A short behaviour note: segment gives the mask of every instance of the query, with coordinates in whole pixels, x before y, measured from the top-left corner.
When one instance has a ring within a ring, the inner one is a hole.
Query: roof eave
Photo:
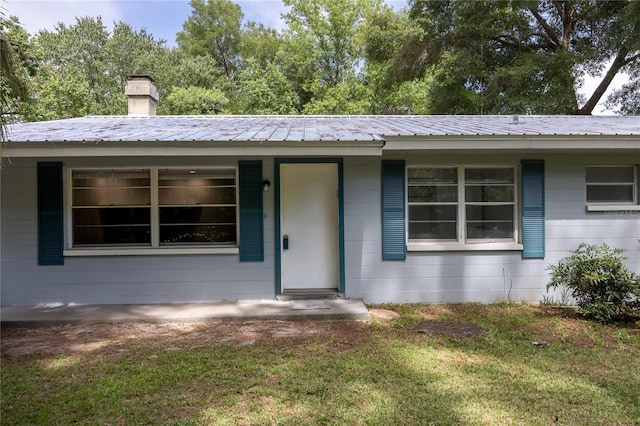
[[[282,156],[291,155],[322,156],[326,155],[337,156],[380,156],[384,141],[295,141],[221,141],[173,141],[161,142],[157,141],[149,142],[137,141],[133,142],[123,141],[75,141],[53,142],[48,141],[12,142],[5,143],[4,148],[0,151],[3,158],[59,158],[82,157],[130,157],[169,156],[173,157],[188,156]]]
[[[433,135],[423,136],[417,135],[413,136],[388,136],[382,152],[386,153],[413,152],[420,151],[425,153],[440,152],[472,151],[485,152],[524,152],[535,153],[574,152],[580,153],[599,152],[640,152],[640,135],[495,135],[461,135],[451,136]]]

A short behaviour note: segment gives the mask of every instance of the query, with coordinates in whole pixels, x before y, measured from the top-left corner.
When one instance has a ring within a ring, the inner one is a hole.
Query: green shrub
[[[547,286],[547,290],[551,288],[564,287],[569,288],[580,312],[597,320],[605,323],[613,320],[617,320],[632,316],[640,312],[640,276],[628,270],[624,263],[623,249],[609,247],[607,244],[593,245],[582,243],[571,255],[560,260],[557,265],[550,265],[551,275],[551,281]]]

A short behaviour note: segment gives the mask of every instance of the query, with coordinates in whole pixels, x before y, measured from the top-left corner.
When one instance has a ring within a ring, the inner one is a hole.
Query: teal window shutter
[[[64,264],[63,250],[64,242],[63,207],[63,174],[61,162],[39,162],[37,166],[37,188],[38,232],[38,265],[60,265]]]
[[[262,161],[258,160],[256,161],[239,161],[239,207],[240,261],[264,261],[263,203],[262,168]]]
[[[405,224],[405,162],[402,160],[382,160],[382,183],[381,187],[382,221],[382,256],[383,260],[402,260],[406,259]]]
[[[522,160],[521,165],[521,198],[522,228],[523,258],[544,258],[545,254],[545,220],[544,179],[544,160]]]

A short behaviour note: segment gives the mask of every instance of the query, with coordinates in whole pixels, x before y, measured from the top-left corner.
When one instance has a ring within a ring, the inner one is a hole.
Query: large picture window
[[[443,242],[462,243],[485,242],[517,242],[515,167],[409,167],[407,175],[408,195],[408,238],[410,242]]]
[[[149,247],[187,245],[195,246],[206,245],[235,245],[237,240],[236,229],[236,168],[196,169],[151,169],[73,170],[71,174],[72,245],[77,248],[86,247]]]

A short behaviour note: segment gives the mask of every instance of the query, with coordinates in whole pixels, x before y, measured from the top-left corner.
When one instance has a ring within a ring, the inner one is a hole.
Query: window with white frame
[[[236,217],[236,168],[194,169],[168,169],[148,168],[144,169],[96,169],[71,171],[71,239],[73,247],[149,247],[187,245],[236,245],[237,222]]]
[[[587,204],[637,204],[637,184],[636,167],[632,166],[594,166],[592,167],[586,167],[586,198]]]
[[[408,242],[472,243],[477,242],[517,242],[516,195],[515,167],[459,167],[409,167],[407,175],[408,227]]]
[[[236,241],[236,186],[235,169],[192,170],[179,170],[165,169],[159,171],[159,237],[160,245],[205,244],[231,243]]]

